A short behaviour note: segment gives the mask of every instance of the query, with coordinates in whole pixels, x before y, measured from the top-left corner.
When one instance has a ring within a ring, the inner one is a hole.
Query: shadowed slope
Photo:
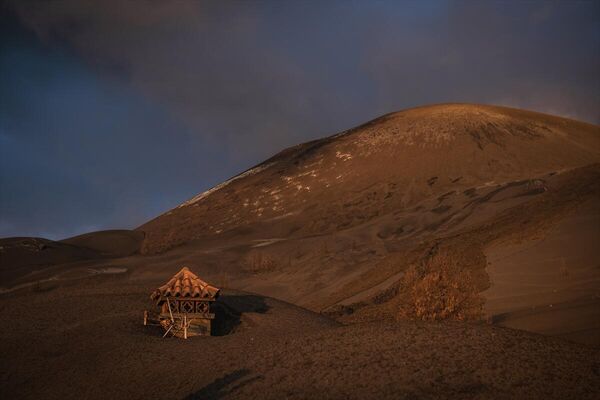
[[[92,261],[133,255],[138,253],[144,236],[143,232],[127,230],[108,230],[88,233],[59,241],[54,241],[41,238],[6,238],[0,239],[0,287],[9,287],[18,284],[27,284],[28,280],[38,281],[52,279],[57,272],[69,269],[69,267],[57,268],[51,267],[69,264],[72,267],[82,267]]]
[[[144,237],[144,233],[139,231],[121,230],[108,230],[104,231],[92,232],[61,240],[61,242],[84,248],[91,249],[105,255],[116,256],[128,256],[139,252]]]

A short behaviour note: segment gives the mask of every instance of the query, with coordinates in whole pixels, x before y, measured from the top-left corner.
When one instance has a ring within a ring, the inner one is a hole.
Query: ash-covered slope
[[[388,115],[338,135],[289,148],[256,167],[196,197],[139,228],[146,233],[142,251],[147,254],[166,252],[154,259],[169,259],[195,266],[203,276],[220,284],[279,298],[349,322],[401,318],[434,319],[487,319],[505,325],[600,345],[600,269],[596,268],[600,260],[598,221],[600,217],[600,128],[580,122],[531,112],[498,107],[456,104],[417,108]]]
[[[448,399],[491,398],[597,399],[600,386],[597,376],[600,351],[547,337],[480,324],[407,322],[340,325],[323,316],[271,298],[225,290],[218,303],[225,304],[237,321],[231,328],[218,332],[221,336],[191,338],[187,340],[162,337],[162,329],[142,325],[141,311],[152,305],[147,293],[165,280],[139,281],[120,275],[105,279],[83,280],[51,290],[13,293],[0,299],[5,321],[11,321],[9,329],[0,330],[0,367],[3,372],[0,394],[3,399],[80,399],[84,393],[86,399],[357,399],[440,398]],[[25,318],[34,309],[36,318]]]
[[[600,160],[600,136],[598,127],[567,119],[527,111],[480,105],[450,104],[417,108],[386,115],[356,128],[330,137],[289,148],[263,163],[196,197],[140,227],[147,234],[141,251],[145,253],[159,253],[192,240],[234,232],[245,235],[260,230],[262,237],[295,237],[327,233],[355,226],[387,213],[412,207],[429,197],[443,194],[453,190],[465,190],[478,186],[527,179],[550,172],[586,165]]]

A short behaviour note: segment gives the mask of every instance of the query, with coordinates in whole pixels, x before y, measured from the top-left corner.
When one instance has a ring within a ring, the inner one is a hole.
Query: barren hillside
[[[255,226],[262,234],[273,233],[286,238],[328,233],[363,224],[381,215],[413,207],[426,199],[452,192],[493,186],[513,181],[535,178],[544,174],[586,165],[600,160],[600,138],[598,127],[579,122],[537,113],[498,107],[455,104],[417,108],[386,115],[356,128],[327,138],[289,148],[261,164],[197,196],[139,228],[147,234],[142,250],[148,254],[160,252],[195,239],[238,231],[236,235],[259,236],[251,230]]]
[[[165,279],[185,264],[214,284],[275,297],[346,322],[401,319],[436,320],[442,319],[481,320],[600,345],[600,254],[598,250],[600,202],[600,129],[593,125],[533,112],[488,106],[453,104],[417,108],[390,114],[338,135],[288,148],[263,163],[194,198],[140,227],[137,232],[117,231],[96,232],[56,243],[39,239],[4,239],[0,253],[3,293],[26,287],[43,288],[58,282],[75,282],[100,274],[125,273],[132,280]]]
[[[56,242],[33,238],[9,238],[0,240],[0,310],[7,326],[0,334],[1,398],[184,398],[188,399],[257,398],[557,398],[598,399],[600,323],[600,127],[526,111],[475,105],[438,105],[394,113],[329,138],[295,146],[145,224],[136,231],[100,231]],[[155,308],[148,295],[184,265],[224,292],[215,307],[214,337],[163,338],[159,328],[142,326],[142,310]]]
[[[479,105],[452,104],[423,107],[390,114],[334,136],[289,148],[255,167],[194,198],[138,228],[147,234],[141,250],[147,255],[161,253],[189,262],[225,283],[256,292],[268,294],[346,320],[402,318],[435,319],[489,319],[501,323],[512,320],[506,316],[529,310],[520,327],[575,337],[587,342],[600,343],[599,313],[588,314],[598,303],[600,276],[597,264],[600,257],[594,247],[584,250],[591,265],[569,268],[576,243],[597,240],[599,233],[591,221],[588,229],[575,230],[555,245],[556,253],[545,269],[533,268],[527,277],[531,287],[551,273],[556,275],[555,284],[541,287],[522,297],[517,286],[504,285],[502,296],[515,300],[487,308],[487,299],[501,279],[488,271],[488,248],[502,244],[539,242],[567,217],[593,221],[600,199],[600,128],[585,123],[527,111]],[[574,332],[567,332],[568,318],[555,319],[564,328],[543,326],[536,320],[542,312],[551,321],[563,307],[588,315]],[[547,256],[541,251],[529,257],[541,260]],[[523,278],[513,275],[513,283]],[[575,283],[589,281],[587,287]]]

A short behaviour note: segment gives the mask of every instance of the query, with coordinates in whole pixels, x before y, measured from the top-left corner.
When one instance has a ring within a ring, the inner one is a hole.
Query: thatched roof
[[[151,295],[151,299],[161,301],[166,297],[192,297],[214,299],[218,296],[220,289],[213,287],[201,279],[186,267],[184,267],[176,274],[164,285],[156,289]]]

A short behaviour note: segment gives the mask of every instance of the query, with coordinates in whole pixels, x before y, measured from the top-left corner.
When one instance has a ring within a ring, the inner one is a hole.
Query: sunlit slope
[[[551,252],[536,244],[572,217],[592,225],[600,202],[600,128],[589,124],[531,112],[497,107],[455,104],[417,108],[388,115],[338,135],[289,148],[256,167],[196,197],[139,228],[147,234],[141,250],[146,254],[165,253],[156,259],[165,257],[196,266],[207,277],[237,288],[276,297],[349,322],[400,318],[433,319],[484,319],[537,332],[560,335],[588,343],[600,343],[600,329],[589,312],[599,306],[597,255],[580,255],[578,243],[597,241],[597,229],[573,229],[551,241]],[[527,262],[505,267],[493,254],[515,244],[528,249]],[[572,271],[559,273],[563,260]],[[531,289],[522,296],[523,285]],[[548,257],[560,263],[547,264]]]
[[[195,239],[237,231],[241,234],[253,236],[253,225],[260,229],[263,235],[295,237],[332,232],[364,223],[383,214],[412,207],[427,198],[454,190],[466,190],[473,187],[530,178],[549,172],[586,165],[600,160],[600,137],[598,127],[567,119],[527,111],[480,105],[449,104],[424,107],[389,114],[358,127],[327,138],[289,148],[261,164],[141,226],[146,235],[142,249],[143,253],[158,253]]]

